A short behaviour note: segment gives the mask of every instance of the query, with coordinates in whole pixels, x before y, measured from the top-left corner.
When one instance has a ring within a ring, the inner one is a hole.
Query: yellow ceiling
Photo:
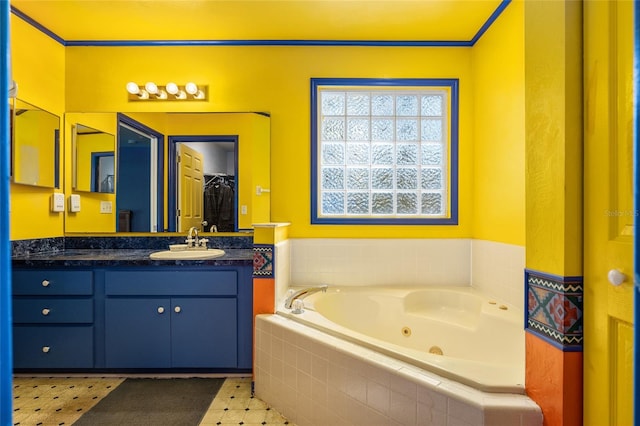
[[[66,41],[93,40],[335,40],[417,41],[471,41],[500,5],[500,0],[224,0],[11,0],[12,6]]]

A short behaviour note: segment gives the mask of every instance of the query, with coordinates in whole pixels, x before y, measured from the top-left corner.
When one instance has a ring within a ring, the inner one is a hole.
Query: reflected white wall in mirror
[[[73,189],[77,191],[110,193],[115,193],[115,136],[100,130],[81,124],[75,124],[73,128],[73,134],[74,154],[73,158],[74,172],[74,180]]]
[[[13,103],[11,107],[12,115],[12,174],[14,183],[51,188],[58,187],[60,118],[56,115],[41,109],[19,99],[12,99]]]

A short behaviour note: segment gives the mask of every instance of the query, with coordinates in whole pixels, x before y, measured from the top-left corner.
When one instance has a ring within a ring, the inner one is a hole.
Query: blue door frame
[[[640,128],[640,1],[636,0],[634,4],[634,93],[634,178],[634,195],[635,213],[636,211],[634,226],[635,230],[634,239],[634,284],[635,288],[634,297],[634,358],[633,362],[634,368],[634,405],[634,426],[640,426],[640,357],[639,353],[640,345],[640,271],[640,246],[638,237],[638,225],[637,220],[640,207],[640,177],[638,167],[640,164],[640,146],[639,142]]]
[[[8,62],[9,40],[9,0],[0,0],[0,93],[3,99],[0,103],[0,425],[12,425],[12,346],[11,323],[11,275],[10,252],[9,211],[9,169],[10,165],[9,154],[10,141],[9,134],[9,109],[7,100],[9,91],[9,66]]]

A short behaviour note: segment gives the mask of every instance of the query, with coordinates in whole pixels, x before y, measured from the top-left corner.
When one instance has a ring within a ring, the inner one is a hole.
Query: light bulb
[[[168,99],[167,98],[167,92],[164,90],[160,89],[156,95],[156,98],[162,100]]]
[[[203,90],[198,90],[196,94],[195,93],[194,98],[200,100],[205,99],[205,95]]]
[[[192,82],[188,82],[185,86],[185,90],[188,94],[193,95],[194,95],[198,92],[198,88],[196,84]]]
[[[179,90],[177,94],[175,94],[176,99],[177,99],[181,100],[186,99],[187,96],[184,90]]]
[[[139,87],[136,83],[132,82],[128,82],[126,86],[126,89],[128,93],[135,95],[139,93],[140,92],[140,88]]]
[[[179,89],[176,83],[170,82],[166,84],[166,90],[169,94],[174,95],[176,95],[179,91]]]
[[[146,91],[150,94],[157,94],[158,90],[158,88],[156,84],[152,82],[147,82],[145,86]]]
[[[141,90],[139,94],[138,95],[139,99],[144,100],[149,99],[149,93],[145,90]]]

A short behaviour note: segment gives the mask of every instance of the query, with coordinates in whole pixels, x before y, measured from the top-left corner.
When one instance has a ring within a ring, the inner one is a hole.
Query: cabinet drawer
[[[93,368],[93,326],[66,327],[28,326],[13,326],[13,355],[15,368]]]
[[[195,295],[203,296],[232,295],[237,295],[237,271],[218,271],[204,270],[200,271],[160,270],[155,269],[143,271],[105,271],[105,294],[110,295]]]
[[[69,271],[47,270],[13,270],[12,289],[14,295],[93,295],[92,271]]]
[[[13,298],[13,323],[39,323],[43,324],[54,323],[93,323],[93,300],[89,299],[50,299],[42,298],[20,299]]]

